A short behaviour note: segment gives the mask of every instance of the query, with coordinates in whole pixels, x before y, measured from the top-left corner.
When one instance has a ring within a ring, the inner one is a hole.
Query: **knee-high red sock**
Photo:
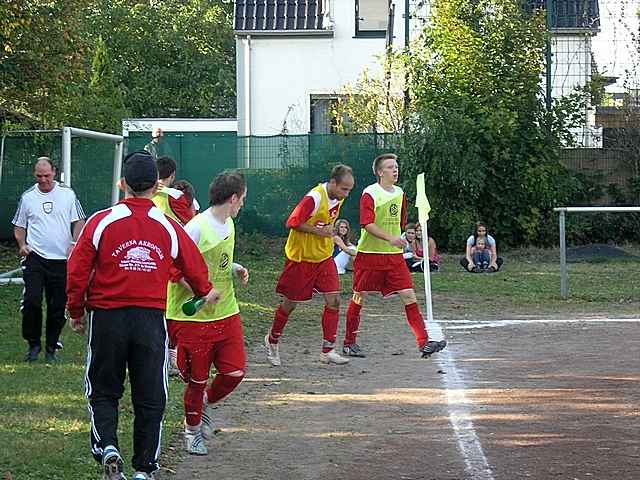
[[[187,426],[195,427],[200,425],[203,406],[203,396],[206,386],[206,380],[202,382],[195,382],[190,380],[185,387],[183,399],[184,402],[185,416]]]
[[[245,375],[236,376],[220,374],[217,374],[214,378],[211,384],[207,390],[207,400],[208,404],[213,404],[221,400],[230,394],[241,382],[244,376]]]
[[[275,312],[273,321],[271,329],[269,335],[269,342],[274,344],[278,342],[279,338],[282,336],[284,328],[288,321],[289,316],[280,304]]]
[[[322,351],[326,353],[332,350],[335,346],[337,332],[337,328],[339,320],[339,310],[333,309],[325,305],[322,317],[323,342]]]
[[[405,310],[408,323],[416,339],[417,344],[419,348],[422,348],[428,340],[428,336],[423,317],[416,302],[411,304],[405,305]]]
[[[360,323],[360,317],[361,305],[356,303],[352,300],[349,305],[347,309],[346,316],[346,323],[344,343],[345,346],[351,345],[356,343],[357,335]]]

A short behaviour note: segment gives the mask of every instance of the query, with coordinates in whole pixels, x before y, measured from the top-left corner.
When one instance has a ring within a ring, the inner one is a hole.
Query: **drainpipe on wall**
[[[251,122],[251,104],[252,100],[251,87],[251,36],[247,35],[245,39],[244,58],[244,110],[245,126],[244,130],[245,136],[244,161],[244,168],[250,168],[250,137],[252,133]]]

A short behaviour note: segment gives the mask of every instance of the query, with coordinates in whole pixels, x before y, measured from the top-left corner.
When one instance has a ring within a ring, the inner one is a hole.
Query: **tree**
[[[461,248],[475,221],[483,220],[508,243],[519,244],[540,240],[552,214],[551,209],[568,199],[578,186],[577,181],[559,162],[560,147],[572,143],[571,128],[579,118],[586,96],[577,94],[556,103],[552,112],[546,110],[542,94],[545,37],[544,14],[527,12],[517,0],[435,0],[432,4],[432,16],[421,37],[411,45],[410,51],[396,54],[392,70],[396,78],[403,78],[406,70],[411,103],[408,111],[398,116],[407,119],[403,137],[401,162],[406,189],[410,195],[415,190],[414,179],[419,172],[426,172],[429,197],[434,211],[430,227],[445,248],[449,245]],[[375,98],[364,88],[353,93],[348,99],[354,107],[364,98]],[[384,91],[376,85],[378,112],[383,112]],[[350,108],[349,115],[358,115],[357,108]]]
[[[56,97],[62,94],[65,86],[78,80],[83,74],[83,58],[85,47],[80,37],[81,12],[90,0],[6,0],[0,3],[0,83],[0,122],[9,121],[35,126],[44,124],[43,117],[54,115],[51,109]]]
[[[232,25],[233,3],[221,0],[166,0],[159,2],[120,0],[94,0],[87,14],[87,33],[92,42],[102,34],[113,62],[113,74],[115,83],[123,86],[123,101],[132,115],[147,117],[182,116],[187,117],[232,117],[235,113],[235,57]]]

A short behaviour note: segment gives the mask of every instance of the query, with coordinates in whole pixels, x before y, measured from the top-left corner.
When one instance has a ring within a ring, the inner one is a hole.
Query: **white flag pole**
[[[424,220],[424,225],[421,223],[423,239],[423,269],[425,292],[425,297],[427,316],[427,324],[433,324],[433,318],[432,297],[430,280],[429,243],[427,224],[428,222]]]

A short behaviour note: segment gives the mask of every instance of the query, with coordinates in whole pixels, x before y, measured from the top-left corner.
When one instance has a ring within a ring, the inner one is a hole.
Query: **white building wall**
[[[332,94],[345,84],[355,82],[367,67],[373,72],[380,72],[379,56],[385,53],[385,38],[355,38],[355,10],[353,1],[335,0],[331,3],[331,16],[334,23],[334,37],[261,36],[237,37],[238,135],[276,135],[282,132],[285,120],[288,134],[307,134],[310,129],[310,96],[317,94]],[[404,1],[396,2],[394,29],[394,45],[404,46],[404,24],[403,11]],[[250,84],[246,82],[248,69]],[[250,112],[246,107],[249,100]]]
[[[592,32],[563,33],[558,31],[552,38],[552,97],[556,99],[576,92],[576,88],[585,87],[592,77]],[[602,142],[602,133],[600,128],[595,127],[595,111],[591,107],[584,110],[583,127],[571,129],[577,145],[588,147],[600,147]],[[546,88],[546,79],[543,75],[543,88]]]

